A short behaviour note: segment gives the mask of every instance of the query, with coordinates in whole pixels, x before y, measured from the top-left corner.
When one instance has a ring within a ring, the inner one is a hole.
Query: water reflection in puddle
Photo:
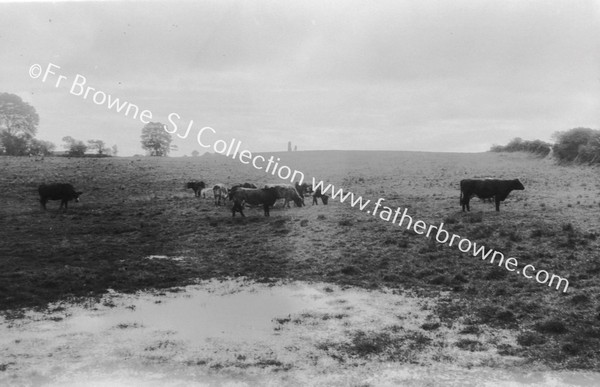
[[[526,372],[514,366],[506,369],[470,366],[488,364],[502,365],[503,359],[493,347],[477,353],[459,350],[450,343],[458,327],[443,327],[432,333],[420,328],[431,317],[428,311],[436,300],[389,292],[369,291],[326,284],[288,283],[274,286],[238,280],[226,281],[209,281],[174,292],[130,295],[110,293],[99,303],[87,307],[65,305],[50,314],[27,312],[26,317],[18,320],[0,320],[0,385],[143,385],[157,386],[218,385],[246,386],[259,385],[284,385],[339,386],[363,384],[374,385],[487,385],[491,386],[536,385],[599,385],[599,374],[575,372]],[[341,362],[327,349],[331,344],[348,342],[353,332],[391,331],[427,335],[433,344],[410,360],[420,365],[369,358],[347,358]],[[514,339],[509,332],[493,331],[489,341],[510,343]],[[444,364],[432,359],[454,358]],[[477,337],[485,345],[485,333]]]
[[[136,326],[171,332],[179,338],[191,343],[199,343],[209,338],[221,338],[235,340],[261,340],[273,335],[274,317],[291,315],[308,309],[327,312],[329,299],[322,296],[323,292],[311,286],[298,284],[273,287],[255,284],[249,285],[241,282],[231,283],[208,283],[203,286],[190,287],[182,294],[178,293],[159,296],[142,295],[135,299],[126,298],[121,300],[114,298],[112,302],[119,302],[120,306],[94,314],[81,314],[70,319],[69,323],[72,330],[97,333],[115,326]]]

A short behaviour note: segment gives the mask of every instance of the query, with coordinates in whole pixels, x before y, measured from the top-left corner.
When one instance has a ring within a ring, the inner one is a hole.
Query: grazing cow
[[[267,184],[264,188],[275,188],[277,192],[278,199],[284,198],[284,207],[290,208],[289,202],[293,201],[298,208],[304,206],[304,198],[299,194],[294,186],[287,184]]]
[[[195,197],[199,197],[200,195],[200,191],[207,187],[203,181],[198,182],[194,181],[191,182],[188,182],[186,186],[186,189],[193,189]]]
[[[75,202],[79,202],[79,196],[84,192],[77,192],[71,184],[61,183],[54,184],[48,184],[50,185],[43,184],[38,187],[38,191],[40,196],[40,202],[44,210],[46,210],[46,204],[48,200],[61,200],[61,204],[59,208],[60,209],[64,207],[66,212],[68,205],[68,201],[75,200]]]
[[[474,179],[465,179],[460,182],[461,193],[460,198],[460,203],[462,206],[462,211],[470,211],[469,202],[472,196],[476,196],[482,199],[493,198],[495,199],[496,211],[499,211],[500,202],[505,200],[506,198],[512,190],[524,190],[524,187],[518,179],[510,180],[486,179],[482,180]]]
[[[233,191],[237,190],[239,188],[251,188],[255,189],[258,187],[255,185],[247,182],[242,184],[237,184],[233,186],[229,189],[229,193],[228,196],[230,201],[233,200]]]
[[[270,188],[256,189],[239,187],[233,191],[232,198],[234,202],[232,209],[232,217],[235,217],[236,211],[240,213],[242,217],[245,217],[243,210],[244,204],[247,203],[253,205],[263,205],[265,217],[270,216],[269,209],[277,201],[277,190],[274,188]]]
[[[300,196],[304,197],[305,196],[308,194],[312,194],[313,192],[312,186],[310,184],[306,183],[299,184],[297,181],[295,184],[295,187]]]
[[[328,195],[324,194],[322,194],[321,189],[322,188],[318,188],[313,194],[313,199],[312,204],[314,205],[318,205],[318,198],[321,198],[323,204],[326,205],[328,204]]]
[[[223,205],[225,205],[225,201],[228,196],[228,187],[223,184],[217,184],[213,187],[213,191],[215,203],[216,207],[221,205],[221,200],[223,200]]]

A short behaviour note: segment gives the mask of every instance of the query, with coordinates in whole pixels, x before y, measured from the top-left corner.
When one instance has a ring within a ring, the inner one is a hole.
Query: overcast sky
[[[492,144],[503,144],[515,137],[550,140],[553,132],[581,126],[600,128],[600,2],[580,0],[499,1],[322,1],[216,1],[186,2],[0,3],[0,92],[15,93],[35,107],[40,117],[37,137],[62,145],[62,137],[68,135],[80,140],[99,139],[118,146],[121,156],[143,153],[139,143],[143,122],[68,93],[76,74],[85,76],[90,87],[153,112],[153,120],[168,124],[167,115],[176,112],[181,132],[192,119],[196,128],[211,126],[218,132],[214,139],[239,138],[249,151],[285,151],[289,140],[301,150],[334,149],[447,151],[474,152],[488,150]],[[29,70],[34,63],[46,67],[50,62],[62,68],[54,71],[68,79],[55,88],[56,75],[44,81],[30,77]],[[175,140],[180,155],[202,150],[193,136]]]

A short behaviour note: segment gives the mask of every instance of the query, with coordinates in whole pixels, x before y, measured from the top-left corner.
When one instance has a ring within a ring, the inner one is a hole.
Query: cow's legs
[[[46,210],[46,207],[47,199],[44,198],[43,200],[41,197],[40,201],[41,205],[44,210]]]
[[[235,212],[238,211],[242,217],[246,217],[245,216],[243,212],[243,204],[238,203],[234,203],[234,204],[232,208],[232,217],[235,217]]]
[[[495,201],[496,211],[499,212],[500,201],[498,197],[496,195],[495,197]]]
[[[463,198],[462,207],[463,213],[465,210],[465,206],[467,210],[468,211],[470,212],[470,197],[466,196],[464,197]]]
[[[263,206],[264,207],[264,211],[265,217],[269,217],[270,216],[269,211],[269,205],[265,203]]]

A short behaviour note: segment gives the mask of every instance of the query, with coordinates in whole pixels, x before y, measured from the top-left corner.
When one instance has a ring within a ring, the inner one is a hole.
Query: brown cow
[[[284,198],[284,207],[290,208],[289,202],[293,201],[298,208],[304,206],[304,199],[298,192],[294,186],[287,184],[267,184],[264,188],[275,188],[277,192],[277,198],[279,199]]]
[[[234,202],[232,209],[232,217],[235,216],[236,211],[240,213],[242,217],[245,217],[243,210],[244,204],[247,203],[253,205],[263,205],[265,217],[270,216],[269,209],[274,204],[277,199],[277,192],[275,188],[270,188],[256,189],[239,187],[232,191],[231,197]]]

